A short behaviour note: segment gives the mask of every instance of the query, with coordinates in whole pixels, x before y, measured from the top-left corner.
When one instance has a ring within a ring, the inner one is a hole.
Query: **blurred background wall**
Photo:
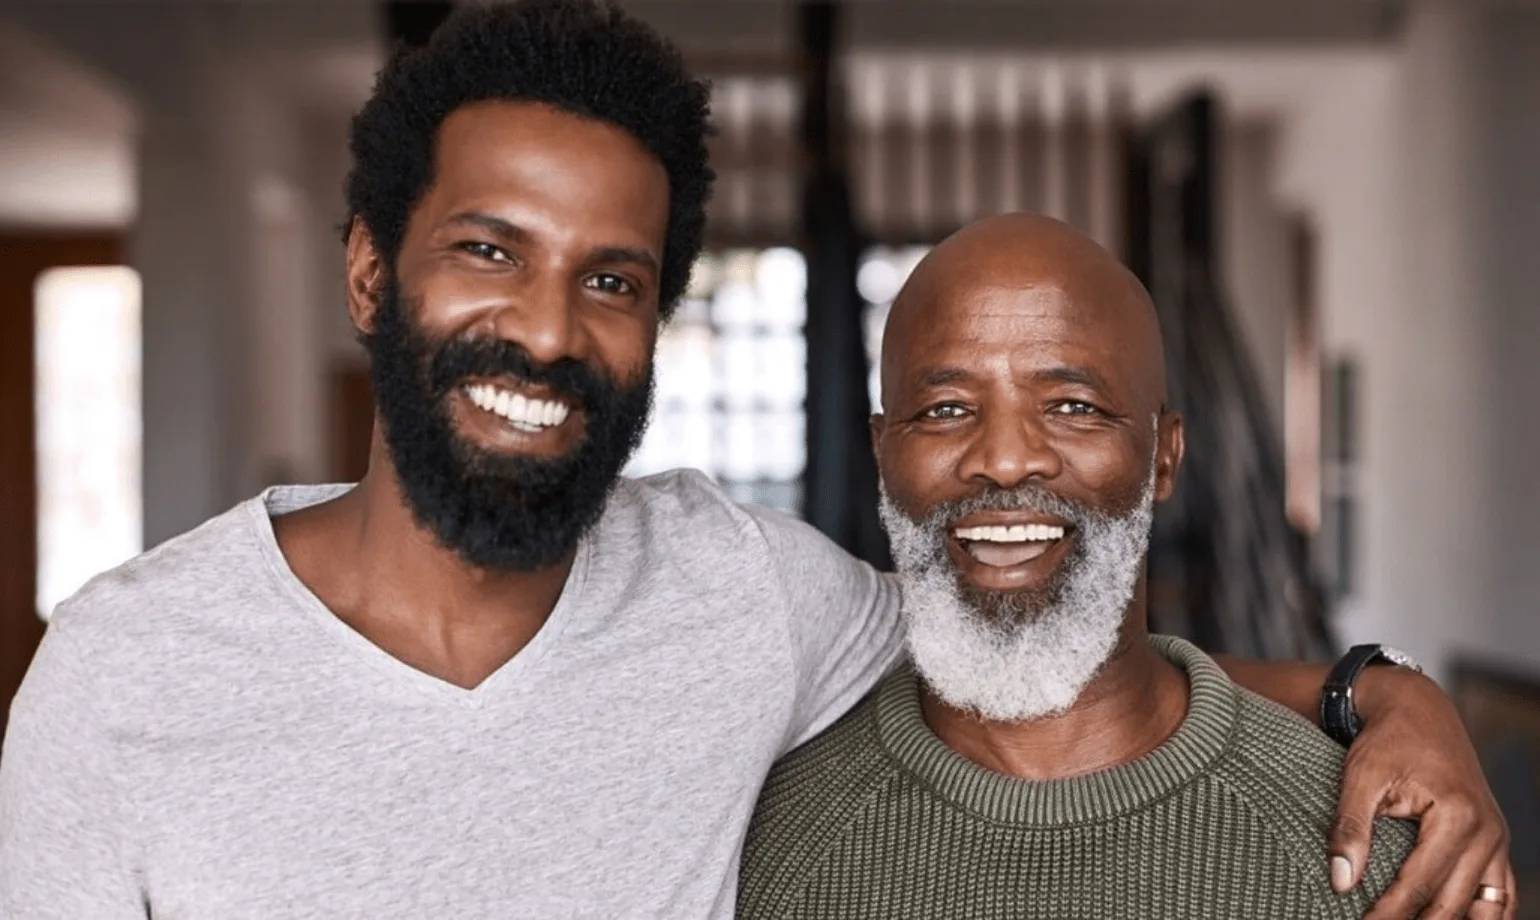
[[[742,497],[803,513],[857,552],[880,561],[860,421],[877,389],[868,372],[889,299],[924,249],[969,219],[1009,209],[1043,210],[1079,225],[1139,267],[1160,303],[1186,413],[1206,426],[1205,456],[1157,542],[1158,624],[1252,654],[1320,654],[1369,638],[1404,645],[1448,685],[1485,686],[1500,702],[1533,691],[1540,651],[1540,258],[1540,2],[1525,0],[857,0],[835,5],[769,0],[630,0],[623,4],[680,43],[695,70],[715,80],[717,192],[710,245],[686,304],[660,344],[658,417],[631,472],[700,465]],[[270,483],[356,478],[370,421],[367,376],[342,303],[341,193],[347,128],[392,40],[421,39],[449,6],[363,0],[0,0],[0,404],[1,694],[9,698],[50,606],[93,572],[187,529]],[[48,269],[124,265],[96,274]]]

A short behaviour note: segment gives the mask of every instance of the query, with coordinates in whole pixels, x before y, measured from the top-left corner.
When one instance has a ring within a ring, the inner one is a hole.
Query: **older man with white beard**
[[[1143,566],[1152,522],[1158,468],[1154,458],[1135,505],[1123,515],[1109,514],[1064,498],[1032,482],[939,505],[921,521],[911,520],[884,490],[880,512],[902,572],[907,645],[918,669],[938,696],[987,719],[1011,722],[1031,720],[1068,710],[1115,648]],[[1072,532],[1076,543],[1048,593],[970,591],[959,582],[945,546],[949,529],[972,558],[997,569],[1027,564],[1062,544]]]
[[[1344,752],[1302,718],[1236,686],[1209,657],[1184,640],[1147,634],[1144,568],[1154,504],[1171,496],[1183,454],[1182,419],[1166,407],[1161,335],[1146,292],[1112,256],[1061,223],[1030,215],[1009,215],[974,224],[942,244],[920,265],[893,308],[882,353],[883,410],[871,427],[884,485],[882,511],[901,579],[909,659],[850,714],[776,767],[762,795],[744,852],[739,918],[1199,918],[1361,917],[1388,886],[1414,843],[1415,824],[1381,819],[1357,887],[1330,876],[1325,858]],[[1499,917],[1505,895],[1499,866],[1490,879],[1468,877],[1470,897],[1459,905],[1435,904],[1437,916]]]

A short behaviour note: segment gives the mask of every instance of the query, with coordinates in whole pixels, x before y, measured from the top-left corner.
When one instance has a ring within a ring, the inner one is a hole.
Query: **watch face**
[[[1390,646],[1380,646],[1379,655],[1390,663],[1422,673],[1422,669],[1415,659],[1404,651]]]

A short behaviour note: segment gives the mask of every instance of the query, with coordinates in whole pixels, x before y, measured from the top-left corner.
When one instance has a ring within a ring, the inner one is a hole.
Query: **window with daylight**
[[[91,577],[134,556],[142,549],[142,466],[140,277],[133,269],[117,266],[59,268],[42,273],[35,285],[35,413],[37,464],[37,609],[43,617]]]
[[[805,432],[806,344],[804,336],[806,273],[804,256],[792,248],[734,249],[704,254],[696,265],[691,286],[671,322],[660,333],[656,356],[656,399],[651,423],[641,446],[625,472],[635,477],[678,467],[697,467],[721,483],[734,499],[800,513],[801,478],[806,458]]]
[[[864,336],[869,369],[869,399],[874,411],[881,406],[879,367],[882,335],[893,299],[914,269],[930,249],[926,246],[886,247],[877,246],[868,250],[862,257],[857,276],[857,289],[864,302]]]

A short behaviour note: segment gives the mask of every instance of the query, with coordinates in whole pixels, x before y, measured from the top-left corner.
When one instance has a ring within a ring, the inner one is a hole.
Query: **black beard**
[[[485,336],[433,342],[410,315],[394,277],[384,289],[373,331],[362,339],[371,360],[371,378],[384,440],[403,496],[417,523],[472,567],[505,571],[533,571],[555,564],[572,551],[583,534],[597,522],[622,468],[640,443],[650,412],[654,384],[650,362],[635,381],[620,381],[580,361],[566,358],[541,366],[519,345]],[[469,378],[509,376],[545,387],[587,416],[582,440],[568,455],[554,458],[511,457],[482,449],[454,431],[449,399]]]

